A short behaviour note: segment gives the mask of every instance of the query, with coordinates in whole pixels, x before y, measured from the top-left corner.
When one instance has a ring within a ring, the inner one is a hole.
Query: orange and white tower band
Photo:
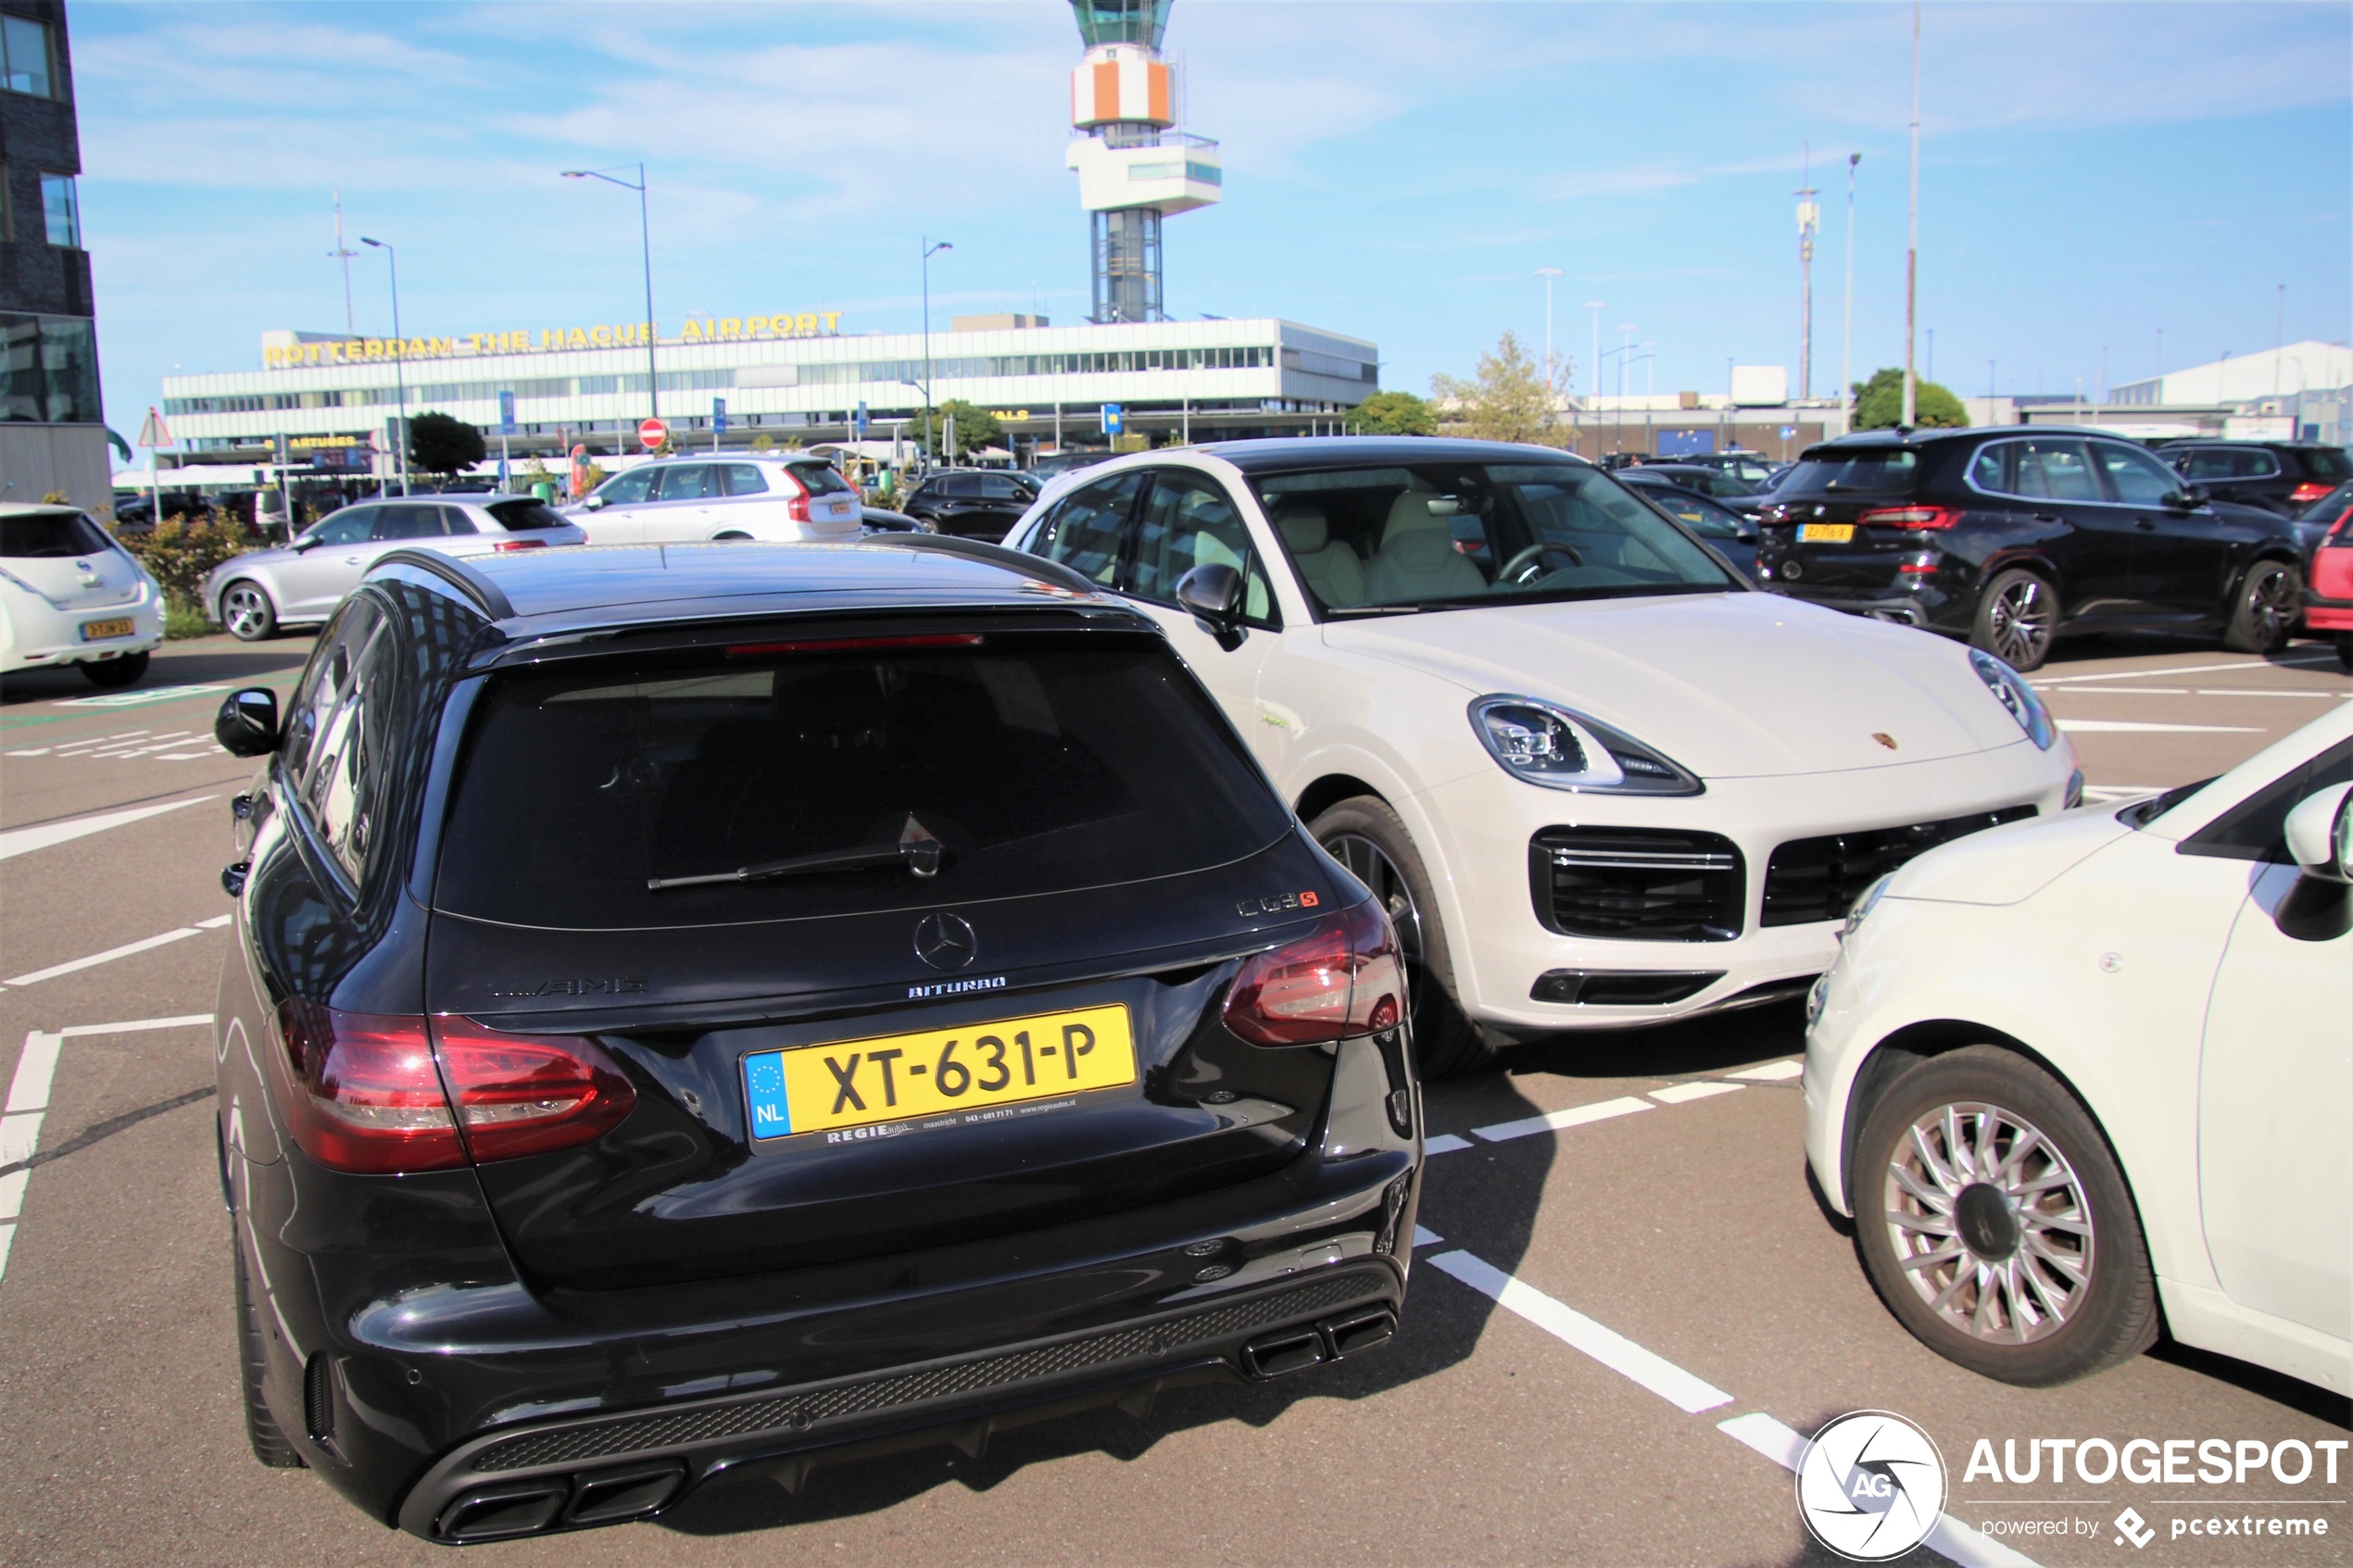
[[[1081,205],[1090,215],[1094,321],[1150,321],[1164,318],[1161,226],[1164,216],[1214,204],[1222,196],[1222,169],[1216,142],[1176,131],[1176,85],[1174,68],[1158,55],[1171,0],[1071,0],[1088,53],[1071,76],[1072,140],[1064,161],[1080,178]]]

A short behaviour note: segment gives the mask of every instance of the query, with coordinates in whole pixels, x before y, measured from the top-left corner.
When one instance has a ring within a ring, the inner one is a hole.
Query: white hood
[[[2016,722],[1969,667],[1965,648],[1935,634],[1870,621],[1761,592],[1478,608],[1333,621],[1322,628],[1327,646],[1417,669],[1458,684],[1468,694],[1510,693],[1556,701],[1623,730],[1706,779],[1768,776],[1892,767],[2029,743]]]

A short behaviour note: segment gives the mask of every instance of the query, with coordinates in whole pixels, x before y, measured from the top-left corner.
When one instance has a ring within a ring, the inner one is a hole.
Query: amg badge
[[[511,988],[493,988],[492,996],[501,997],[523,997],[547,996],[580,996],[641,994],[648,988],[642,977],[600,978],[559,979]]]

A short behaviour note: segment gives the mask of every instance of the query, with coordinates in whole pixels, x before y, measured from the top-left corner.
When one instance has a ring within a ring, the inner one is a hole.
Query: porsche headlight
[[[1469,719],[1483,746],[1506,771],[1534,784],[1567,791],[1683,796],[1704,793],[1701,780],[1665,756],[1604,723],[1559,706],[1519,696],[1490,694],[1469,705]]]
[[[1979,649],[1970,649],[1968,658],[1979,677],[2039,748],[2048,750],[2057,738],[2057,727],[2041,698],[2015,670],[2000,659]]]

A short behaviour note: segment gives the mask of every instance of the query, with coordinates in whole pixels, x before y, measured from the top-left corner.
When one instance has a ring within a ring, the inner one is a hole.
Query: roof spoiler
[[[920,550],[956,556],[1005,569],[1053,585],[1093,595],[1103,594],[1105,586],[1063,565],[1032,554],[977,540],[950,535],[893,533],[866,536],[860,544]]]
[[[369,568],[366,575],[371,578],[386,566],[409,566],[452,584],[492,621],[510,620],[516,613],[506,595],[492,580],[455,558],[422,549],[400,547],[379,558]]]

